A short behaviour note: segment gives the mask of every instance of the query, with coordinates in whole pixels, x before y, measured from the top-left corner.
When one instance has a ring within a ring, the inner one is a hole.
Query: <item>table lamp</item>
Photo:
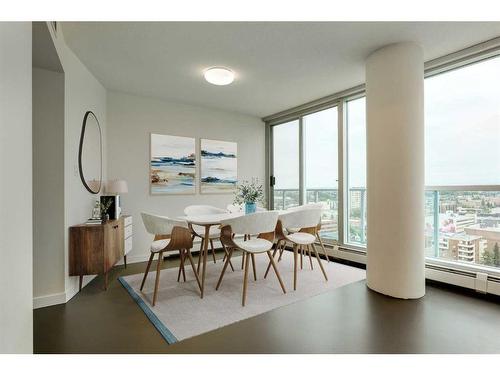
[[[106,193],[109,194],[113,195],[116,197],[114,206],[116,214],[115,217],[117,218],[119,217],[121,212],[120,199],[119,200],[120,194],[128,193],[128,187],[126,181],[124,180],[114,179],[116,180],[109,180],[106,185]]]

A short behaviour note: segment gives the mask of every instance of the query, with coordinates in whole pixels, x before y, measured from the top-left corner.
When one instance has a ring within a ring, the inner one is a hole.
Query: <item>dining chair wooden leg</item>
[[[229,251],[228,255],[224,264],[222,271],[215,289],[218,290],[222,281],[224,275],[227,268],[228,264],[230,264],[230,260],[233,253],[233,249],[231,248]]]
[[[201,261],[203,257],[204,241],[203,237],[202,239],[201,237],[201,242],[200,249],[199,253],[198,258],[197,272],[199,273],[200,269]]]
[[[249,261],[250,257],[248,255],[245,257],[244,276],[243,285],[242,302],[242,306],[245,306],[246,297],[247,287],[248,275]]]
[[[210,239],[210,243],[212,254],[214,264],[215,263],[216,263],[215,251],[213,243],[213,241],[214,240]]]
[[[158,256],[157,267],[156,277],[153,298],[152,306],[155,306],[159,284],[160,279],[161,263],[162,265],[163,252],[159,252]]]
[[[186,282],[185,265],[185,259],[186,255],[184,250],[182,250],[181,263],[181,267],[183,279],[184,282]]]
[[[202,274],[201,283],[202,287],[201,292],[201,298],[203,298],[204,294],[204,287],[206,271],[206,267],[208,250],[208,243],[210,226],[205,226],[205,233],[203,251],[203,257]]]
[[[180,280],[181,273],[183,273],[184,281],[185,282],[184,264],[184,252],[183,250],[179,250],[180,263],[178,273],[177,282],[181,281]]]
[[[226,259],[228,257],[228,253],[229,254],[227,249],[223,243],[222,245],[225,252],[225,254],[224,258]],[[230,259],[229,260],[229,265],[231,268],[234,273],[234,268],[232,263]]]
[[[250,253],[251,257],[252,264],[254,279],[254,281],[257,281],[256,268],[255,258],[255,254],[252,253],[251,255]]]
[[[279,262],[281,261],[283,253],[284,253],[286,246],[286,241],[283,241],[283,244],[281,245],[278,261]]]
[[[300,268],[303,269],[303,264],[304,250],[302,244],[299,249],[300,253]]]
[[[286,294],[286,290],[283,282],[280,275],[275,262],[274,259],[274,257],[272,256],[270,251],[267,252],[269,259],[270,257],[270,263],[272,266],[274,270],[279,282],[284,294]]]
[[[328,263],[330,262],[330,261],[329,257],[327,253],[324,245],[320,235],[319,233],[320,232],[316,233],[316,235],[319,241],[322,248],[324,254],[326,258]]]
[[[322,272],[324,276],[326,281],[328,281],[328,278],[322,264],[321,260],[317,251],[314,244],[312,244],[312,247],[314,251],[315,255],[317,259]]]
[[[194,274],[198,285],[201,293],[201,285],[198,273],[197,273],[192,255],[190,249],[186,249],[186,252]]]
[[[244,269],[244,265],[246,253],[244,251],[242,254],[242,260],[241,267],[242,271]]]
[[[278,251],[278,248],[281,240],[278,240],[278,241],[272,255],[273,259]],[[264,278],[265,280],[269,272],[272,265],[271,266],[271,262],[270,261],[267,267],[264,276]]]
[[[142,291],[147,277],[148,273],[150,269],[150,267],[154,257],[154,253],[151,253],[149,258],[148,262],[143,279],[141,284],[140,291]]]
[[[294,290],[296,290],[297,282],[298,261],[298,245],[294,244],[293,246],[294,256]]]
[[[313,270],[313,264],[311,254],[311,250],[310,245],[307,245],[307,251],[310,263],[311,270]]]

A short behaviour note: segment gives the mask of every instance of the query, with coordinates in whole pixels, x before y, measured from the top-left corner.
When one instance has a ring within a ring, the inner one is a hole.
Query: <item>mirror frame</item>
[[[102,134],[100,124],[98,120],[96,115],[91,111],[87,111],[84,116],[83,120],[79,146],[78,158],[79,172],[81,180],[86,189],[92,194],[97,194],[101,191],[102,185]],[[93,116],[96,122],[99,131],[100,151],[100,170],[99,187],[97,191],[93,191],[88,185],[85,179],[83,171],[82,160],[83,143],[84,141],[87,120],[89,116]]]

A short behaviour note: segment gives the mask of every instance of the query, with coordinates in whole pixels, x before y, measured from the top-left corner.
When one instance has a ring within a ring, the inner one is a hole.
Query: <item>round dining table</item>
[[[201,288],[201,298],[203,298],[204,294],[205,279],[206,271],[208,248],[210,229],[212,226],[221,225],[222,221],[229,219],[234,218],[245,215],[245,212],[239,212],[235,213],[225,213],[217,214],[197,215],[189,216],[191,215],[181,216],[178,218],[187,222],[188,224],[200,226],[204,227],[205,235],[205,241],[203,241],[202,258],[203,258],[202,263]]]

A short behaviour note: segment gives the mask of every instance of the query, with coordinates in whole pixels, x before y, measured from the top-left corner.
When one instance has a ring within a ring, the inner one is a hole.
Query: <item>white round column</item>
[[[367,172],[367,284],[369,288],[386,295],[399,298],[421,298],[425,293],[424,220],[424,77],[423,52],[419,45],[412,43],[397,43],[382,48],[369,55],[366,66]]]

